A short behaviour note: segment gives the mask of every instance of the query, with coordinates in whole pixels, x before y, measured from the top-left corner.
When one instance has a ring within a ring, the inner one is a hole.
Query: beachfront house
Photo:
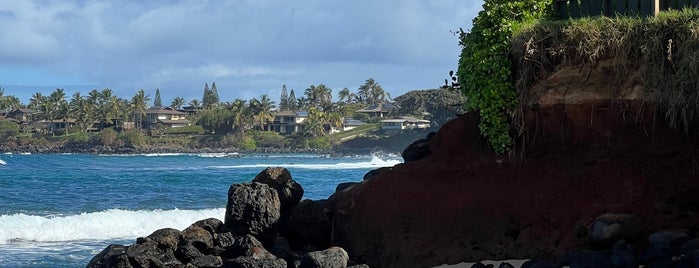
[[[149,108],[146,112],[146,120],[147,126],[152,127],[160,125],[169,128],[189,126],[190,125],[190,121],[186,119],[186,113],[175,110],[169,107],[156,106]]]
[[[370,117],[378,117],[383,118],[388,116],[393,111],[398,109],[399,108],[395,105],[386,101],[381,101],[383,102],[376,103],[368,106],[362,109],[356,111],[356,113],[365,114],[366,114]]]
[[[360,126],[364,125],[364,123],[359,120],[358,120],[351,118],[344,118],[343,124],[342,127],[342,131],[348,131]]]
[[[307,117],[308,117],[308,113],[305,111],[282,111],[274,114],[274,119],[272,123],[268,124],[268,129],[275,132],[282,134],[290,134],[303,131],[303,124]]]
[[[381,130],[390,131],[402,131],[420,129],[426,129],[430,127],[430,121],[411,117],[398,117],[396,118],[381,120]]]

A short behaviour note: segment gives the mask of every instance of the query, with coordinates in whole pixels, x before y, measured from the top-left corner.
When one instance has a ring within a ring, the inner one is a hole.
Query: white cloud
[[[1,1],[0,6],[0,68],[4,70],[34,68],[51,75],[35,77],[35,84],[51,84],[52,76],[76,77],[76,84],[93,83],[112,88],[121,96],[131,96],[137,88],[158,89],[174,96],[199,97],[204,83],[216,81],[221,94],[229,94],[225,98],[246,97],[256,92],[278,92],[282,84],[293,85],[299,92],[311,84],[324,83],[338,88],[347,87],[353,90],[367,78],[372,77],[398,94],[412,89],[439,86],[449,69],[455,69],[458,58],[458,41],[450,32],[468,26],[482,5],[482,1],[437,0],[337,1],[312,0],[304,1],[271,0],[267,1],[183,0],[156,1],[152,0],[75,0],[69,1],[28,0],[24,1]],[[17,84],[9,79],[0,83]]]

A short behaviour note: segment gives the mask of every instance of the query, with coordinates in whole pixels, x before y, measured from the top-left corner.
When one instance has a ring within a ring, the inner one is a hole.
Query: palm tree
[[[232,111],[233,119],[233,129],[243,134],[245,129],[253,120],[252,112],[251,110],[244,100],[239,99],[235,99],[230,105],[229,109]]]
[[[189,105],[195,108],[197,108],[201,106],[201,102],[197,99],[192,99],[189,103]]]
[[[176,99],[175,97],[171,103],[170,107],[176,110],[180,110],[185,103],[185,99],[181,97],[176,97]]]
[[[66,96],[64,90],[60,88],[56,88],[49,96],[47,105],[48,106],[44,108],[47,110],[47,120],[52,121],[59,118],[63,118],[63,121],[66,126],[66,130],[67,128],[68,104],[66,100]],[[68,131],[66,131],[67,135]]]
[[[81,132],[87,132],[90,128],[94,122],[96,117],[94,106],[89,103],[88,99],[82,97],[79,92],[73,94],[72,98],[69,103],[71,116],[75,118]]]
[[[353,93],[351,93],[349,89],[345,87],[346,88],[344,88],[338,92],[338,95],[340,102],[348,103],[352,101],[352,97]]]
[[[117,117],[119,108],[117,104],[117,97],[113,95],[113,90],[106,88],[97,94],[97,103],[98,110],[100,117],[101,129],[103,129],[105,123],[109,124],[113,124],[112,119]],[[94,98],[91,95],[90,98]]]
[[[265,130],[264,126],[268,122],[274,119],[272,111],[275,107],[275,102],[269,99],[268,95],[265,94],[261,96],[260,101],[254,98],[250,101],[250,105],[253,110],[256,114],[259,125],[259,130]]]
[[[328,88],[323,84],[316,85],[312,85],[304,91],[304,94],[309,101],[309,105],[312,107],[323,107],[332,101],[332,90]]]
[[[35,93],[34,93],[30,99],[28,106],[28,108],[35,110],[39,110],[43,101],[44,103],[46,99],[46,97],[41,94],[43,93],[37,92]]]
[[[358,91],[358,95],[361,100],[363,100],[369,104],[374,104],[384,100],[386,96],[384,91],[380,85],[372,78],[368,78],[362,86],[359,87]]]
[[[308,112],[308,116],[304,122],[304,132],[308,135],[315,137],[319,136],[323,136],[325,134],[325,130],[323,126],[326,120],[327,115],[321,111],[320,111],[314,107],[311,107]]]
[[[150,99],[148,95],[145,95],[144,89],[139,89],[131,100],[131,104],[133,108],[134,115],[136,119],[137,127],[142,128],[143,126],[143,118],[146,114],[146,110],[148,109],[148,102]]]

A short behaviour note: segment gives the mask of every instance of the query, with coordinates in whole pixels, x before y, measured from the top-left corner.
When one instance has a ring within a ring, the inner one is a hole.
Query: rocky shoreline
[[[109,267],[276,267],[280,268],[293,267],[349,267],[368,267],[361,264],[354,264],[345,249],[332,245],[331,229],[332,225],[326,201],[300,200],[304,192],[302,188],[285,168],[276,167],[263,170],[251,182],[231,184],[229,191],[224,221],[212,218],[196,222],[182,231],[169,228],[158,230],[145,237],[138,238],[135,244],[129,246],[119,245],[110,245],[92,259],[87,266],[88,268]]]

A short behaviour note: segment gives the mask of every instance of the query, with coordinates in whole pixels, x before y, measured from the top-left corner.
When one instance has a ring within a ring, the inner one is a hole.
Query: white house
[[[181,112],[168,107],[155,106],[150,108],[146,111],[146,119],[147,123],[151,126],[161,124],[166,127],[182,127],[187,126],[191,123],[186,118],[187,113]]]
[[[397,130],[401,131],[403,130],[422,129],[426,129],[430,127],[430,121],[426,120],[419,119],[411,117],[399,117],[397,118],[381,120],[381,130]]]
[[[273,122],[267,125],[269,130],[282,134],[290,134],[298,132],[303,131],[303,123],[306,119],[308,117],[308,113],[305,111],[282,111],[275,114]]]

